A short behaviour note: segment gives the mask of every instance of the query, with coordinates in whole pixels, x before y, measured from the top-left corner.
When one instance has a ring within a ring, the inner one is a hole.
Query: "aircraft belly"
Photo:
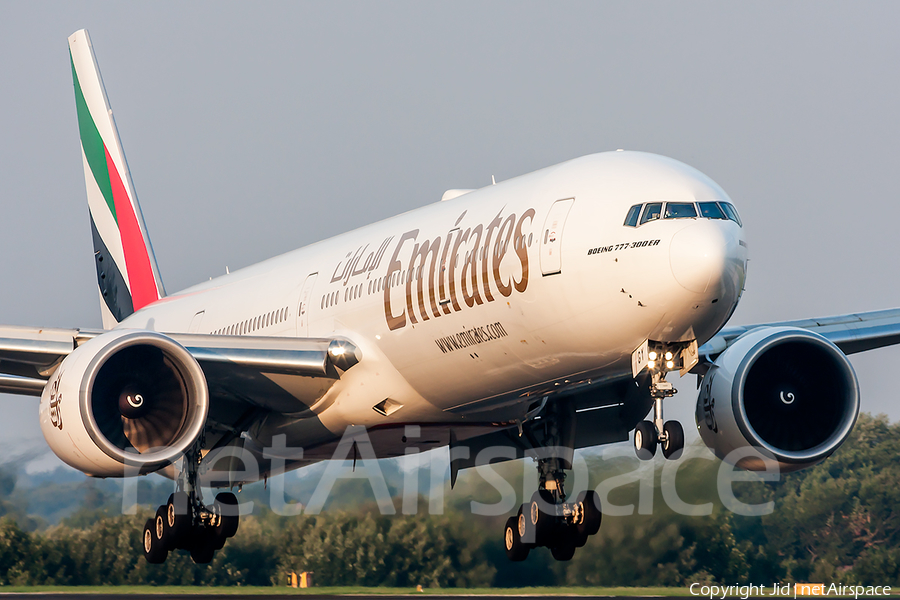
[[[341,436],[327,429],[316,415],[311,415],[299,418],[275,413],[271,413],[251,429],[251,436],[256,443],[264,447],[273,447],[275,436],[284,435],[282,442],[288,448],[307,448],[317,446],[331,441]]]

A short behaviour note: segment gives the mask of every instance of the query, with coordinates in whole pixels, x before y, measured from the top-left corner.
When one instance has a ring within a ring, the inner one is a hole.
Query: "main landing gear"
[[[217,493],[213,507],[204,506],[197,483],[198,452],[189,452],[185,457],[187,467],[178,478],[178,491],[170,495],[168,502],[158,508],[155,515],[145,523],[141,537],[144,556],[149,563],[162,564],[170,552],[177,549],[188,550],[193,561],[198,564],[210,563],[216,551],[223,547],[227,539],[234,536],[239,526],[239,509],[237,499],[232,492]]]
[[[588,538],[599,531],[602,517],[598,495],[592,491],[582,492],[569,502],[564,486],[565,470],[571,469],[574,452],[575,412],[572,402],[562,400],[548,405],[538,421],[532,421],[522,428],[523,435],[536,455],[539,486],[529,502],[520,506],[516,515],[507,520],[504,530],[504,544],[508,558],[513,561],[523,561],[532,549],[539,546],[548,547],[556,560],[567,561],[572,558],[577,548],[584,546]]]
[[[663,421],[663,400],[674,395],[678,391],[665,379],[668,372],[678,367],[682,359],[679,353],[669,351],[650,351],[650,359],[648,367],[651,373],[650,395],[654,402],[654,421],[643,420],[635,427],[633,440],[636,453],[641,460],[651,460],[659,446],[666,459],[679,459],[683,452],[684,442],[684,433],[682,425],[677,421]]]
[[[584,546],[588,538],[599,531],[602,518],[599,499],[595,491],[581,492],[573,502],[565,502],[560,481],[556,481],[557,491],[543,488],[534,493],[530,502],[520,506],[516,516],[510,517],[505,524],[504,535],[505,548],[508,558],[513,561],[521,561],[526,559],[531,549],[540,546],[548,547],[556,560],[567,561],[573,557],[576,549]]]

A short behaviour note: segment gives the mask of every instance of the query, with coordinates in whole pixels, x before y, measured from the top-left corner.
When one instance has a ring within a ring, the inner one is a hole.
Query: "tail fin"
[[[94,250],[104,328],[111,328],[135,311],[163,297],[165,293],[112,113],[87,31],[81,29],[68,38],[88,200],[93,236]]]

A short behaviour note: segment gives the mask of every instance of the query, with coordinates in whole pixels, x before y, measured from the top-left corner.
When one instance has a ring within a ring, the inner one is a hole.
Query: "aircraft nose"
[[[738,242],[726,230],[726,224],[702,219],[677,232],[673,237],[670,248],[670,265],[675,280],[686,289],[695,293],[705,293],[718,286],[725,276],[729,265],[737,251]]]

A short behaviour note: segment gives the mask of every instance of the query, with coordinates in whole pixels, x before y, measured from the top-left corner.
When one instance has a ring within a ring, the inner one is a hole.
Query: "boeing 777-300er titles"
[[[900,310],[723,329],[741,297],[746,272],[747,246],[739,215],[725,192],[707,176],[678,161],[646,153],[618,151],[586,156],[477,190],[449,190],[441,201],[169,295],[165,293],[88,34],[82,29],[68,38],[104,330],[0,327],[0,391],[40,396],[40,425],[50,447],[66,463],[94,477],[115,477],[160,472],[175,479],[177,491],[143,528],[143,549],[149,562],[162,562],[173,548],[188,549],[196,562],[207,562],[238,528],[234,495],[223,491],[210,506],[200,497],[200,475],[227,449],[257,460],[258,473],[225,460],[222,488],[332,457],[341,442],[360,431],[378,457],[401,456],[409,450],[451,446],[451,482],[459,469],[474,466],[480,449],[502,446],[507,458],[531,456],[537,463],[539,490],[505,525],[504,540],[509,558],[522,561],[534,546],[548,546],[556,559],[567,560],[600,526],[601,512],[595,491],[568,496],[563,483],[575,449],[626,440],[633,429],[637,455],[649,460],[659,448],[666,458],[679,457],[685,440],[681,424],[663,419],[663,401],[675,392],[666,377],[673,370],[702,377],[695,419],[702,440],[720,457],[755,471],[772,461],[786,471],[822,462],[846,440],[860,409],[857,380],[846,354],[900,342]]]

